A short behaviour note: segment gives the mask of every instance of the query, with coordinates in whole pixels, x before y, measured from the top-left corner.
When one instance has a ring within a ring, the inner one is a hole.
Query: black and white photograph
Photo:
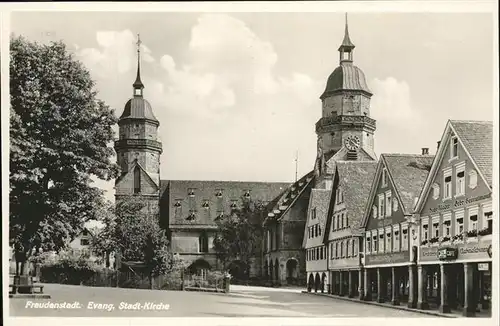
[[[498,205],[498,4],[494,1],[419,2],[333,1],[326,3],[227,2],[223,3],[150,3],[1,4],[2,186],[4,305],[9,324],[42,323],[45,317],[70,325],[57,317],[86,317],[86,324],[108,317],[147,320],[177,317],[233,320],[233,324],[254,318],[254,323],[311,325],[316,319],[360,323],[422,322],[445,323],[452,317],[493,326],[498,324],[498,222],[493,223]]]

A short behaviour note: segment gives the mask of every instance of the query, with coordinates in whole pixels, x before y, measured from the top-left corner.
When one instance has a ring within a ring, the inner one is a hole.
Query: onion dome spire
[[[140,39],[140,35],[138,33],[137,35],[137,43],[136,41],[137,49],[137,73],[135,82],[133,84],[134,92],[134,96],[138,96],[142,97],[143,95],[144,84],[142,82],[140,76],[140,46],[142,43]]]

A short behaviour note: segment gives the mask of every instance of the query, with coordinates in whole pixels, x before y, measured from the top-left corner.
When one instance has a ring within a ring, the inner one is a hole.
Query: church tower
[[[346,14],[344,39],[339,48],[339,65],[328,78],[325,90],[320,98],[322,102],[322,116],[316,124],[316,133],[318,138],[317,151],[316,174],[319,179],[323,178],[324,174],[328,174],[328,166],[339,160],[356,160],[361,161],[376,160],[373,137],[376,127],[376,121],[370,117],[370,99],[372,94],[368,87],[362,70],[353,64],[354,59],[353,54],[355,46],[350,39]]]
[[[115,143],[115,150],[117,154],[117,162],[121,169],[121,174],[115,184],[115,196],[117,203],[122,197],[131,195],[140,196],[148,204],[147,209],[153,214],[159,211],[160,169],[160,156],[162,152],[162,143],[157,139],[159,122],[154,115],[151,105],[144,97],[144,85],[141,80],[140,69],[140,41],[138,37],[137,48],[137,73],[133,88],[133,97],[127,101],[118,122],[119,130],[119,138]]]

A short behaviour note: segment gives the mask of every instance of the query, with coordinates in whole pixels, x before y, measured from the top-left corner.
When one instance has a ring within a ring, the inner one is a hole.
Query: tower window
[[[141,192],[141,176],[140,169],[137,165],[134,170],[134,193],[136,194]]]
[[[206,233],[203,232],[200,236],[199,239],[199,252],[206,253],[204,252],[208,252],[208,238],[206,234]]]

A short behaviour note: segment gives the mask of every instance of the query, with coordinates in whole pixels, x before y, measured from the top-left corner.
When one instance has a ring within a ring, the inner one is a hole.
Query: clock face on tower
[[[349,150],[356,150],[359,148],[360,144],[360,142],[359,137],[352,135],[351,135],[347,137],[344,142],[345,147]]]

